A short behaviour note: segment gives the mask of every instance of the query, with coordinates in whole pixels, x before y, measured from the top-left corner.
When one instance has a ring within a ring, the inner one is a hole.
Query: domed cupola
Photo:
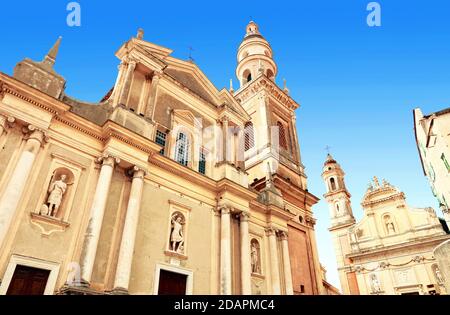
[[[269,78],[274,81],[277,74],[277,66],[273,59],[273,52],[271,47],[267,40],[266,41],[259,31],[258,25],[252,21],[247,25],[246,34],[238,50],[237,58],[238,64],[236,70],[236,75],[240,82],[241,87],[255,79],[262,74],[266,75]]]

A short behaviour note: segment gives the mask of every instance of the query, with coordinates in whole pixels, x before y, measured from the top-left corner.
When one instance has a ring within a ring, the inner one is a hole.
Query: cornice
[[[263,74],[256,79],[245,86],[235,94],[235,97],[241,104],[262,90],[266,91],[279,102],[289,109],[291,110],[295,110],[301,106],[282,90],[271,80]]]

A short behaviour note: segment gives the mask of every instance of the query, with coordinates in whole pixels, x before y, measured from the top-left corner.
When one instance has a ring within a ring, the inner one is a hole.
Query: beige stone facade
[[[289,95],[288,90],[279,88],[274,81],[277,71],[270,46],[260,33],[257,25],[251,21],[238,52],[237,76],[242,86],[237,90],[218,90],[194,63],[173,58],[171,50],[145,41],[141,30],[115,53],[120,61],[116,84],[100,103],[94,104],[79,101],[64,94],[65,79],[54,70],[60,39],[41,63],[26,59],[17,65],[13,78],[0,72],[0,294],[30,293],[20,286],[20,281],[32,282],[40,294],[325,294],[315,238],[312,206],[319,200],[308,191],[298,143],[294,112],[299,106]]]
[[[441,221],[432,208],[413,208],[407,204],[405,194],[386,181],[380,182],[376,177],[369,187],[361,202],[363,217],[359,222],[355,220],[350,200],[350,195],[345,185],[344,178],[345,174],[339,164],[329,155],[324,165],[322,176],[326,184],[327,192],[324,196],[329,204],[331,221],[330,231],[332,234],[337,260],[339,276],[342,288],[344,294],[361,295],[446,294],[443,277],[433,253],[435,247],[445,241],[450,239],[450,235],[445,232]]]
[[[414,115],[414,127],[417,146],[424,173],[428,178],[434,195],[438,200],[440,207],[448,226],[450,227],[450,153],[449,145],[450,143],[450,108],[425,116],[420,109],[415,109],[413,113]]]

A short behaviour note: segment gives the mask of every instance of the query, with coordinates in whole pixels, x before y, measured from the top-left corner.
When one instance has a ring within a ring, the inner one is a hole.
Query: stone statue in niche
[[[380,281],[379,280],[377,276],[378,275],[372,274],[370,277],[371,283],[371,287],[372,293],[378,293],[382,292],[381,287]]]
[[[395,227],[393,222],[388,216],[386,219],[386,225],[388,233],[388,235],[391,235],[396,233]]]
[[[443,285],[445,281],[443,276],[438,266],[436,265],[435,264],[434,269],[436,278],[439,285]]]
[[[171,219],[172,227],[170,238],[170,246],[172,251],[180,254],[184,254],[184,232],[183,234],[184,219],[183,215],[179,213],[174,213],[176,214],[173,214]]]
[[[251,261],[252,273],[256,274],[260,274],[261,273],[260,256],[260,249],[259,244],[257,240],[252,240],[251,245]]]
[[[48,191],[49,195],[46,203],[41,208],[40,214],[49,216],[56,217],[58,213],[60,207],[64,196],[67,190],[67,182],[66,184],[67,175],[61,175],[59,180],[56,180],[50,184]]]

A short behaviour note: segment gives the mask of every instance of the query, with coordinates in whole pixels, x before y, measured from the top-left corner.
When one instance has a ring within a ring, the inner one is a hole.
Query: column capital
[[[137,178],[144,179],[145,175],[146,177],[147,172],[145,169],[138,166],[134,166],[130,168],[126,171],[126,173],[127,175],[133,178]]]
[[[279,231],[278,234],[279,238],[284,241],[287,241],[288,239],[288,233],[284,231]]]
[[[159,70],[157,70],[153,72],[153,74],[152,78],[158,80],[164,75],[164,72]]]
[[[31,140],[30,139],[38,141],[41,145],[41,146],[45,144],[45,142],[48,142],[48,137],[46,131],[39,128],[31,124],[27,126],[22,128],[22,132],[24,133],[27,140]]]
[[[265,229],[265,232],[267,236],[276,236],[277,231],[276,229],[272,227],[269,227]]]
[[[3,126],[7,126],[11,128],[14,127],[16,120],[15,118],[11,116],[7,116],[2,114],[0,114],[0,125]]]
[[[231,208],[227,206],[222,206],[224,207],[220,207],[221,216],[222,215],[227,215],[231,214]]]
[[[240,221],[243,222],[248,222],[250,218],[250,214],[247,212],[241,212],[239,215]]]
[[[121,162],[120,158],[118,158],[107,153],[106,153],[101,156],[97,158],[96,162],[103,165],[107,165],[113,167]]]

